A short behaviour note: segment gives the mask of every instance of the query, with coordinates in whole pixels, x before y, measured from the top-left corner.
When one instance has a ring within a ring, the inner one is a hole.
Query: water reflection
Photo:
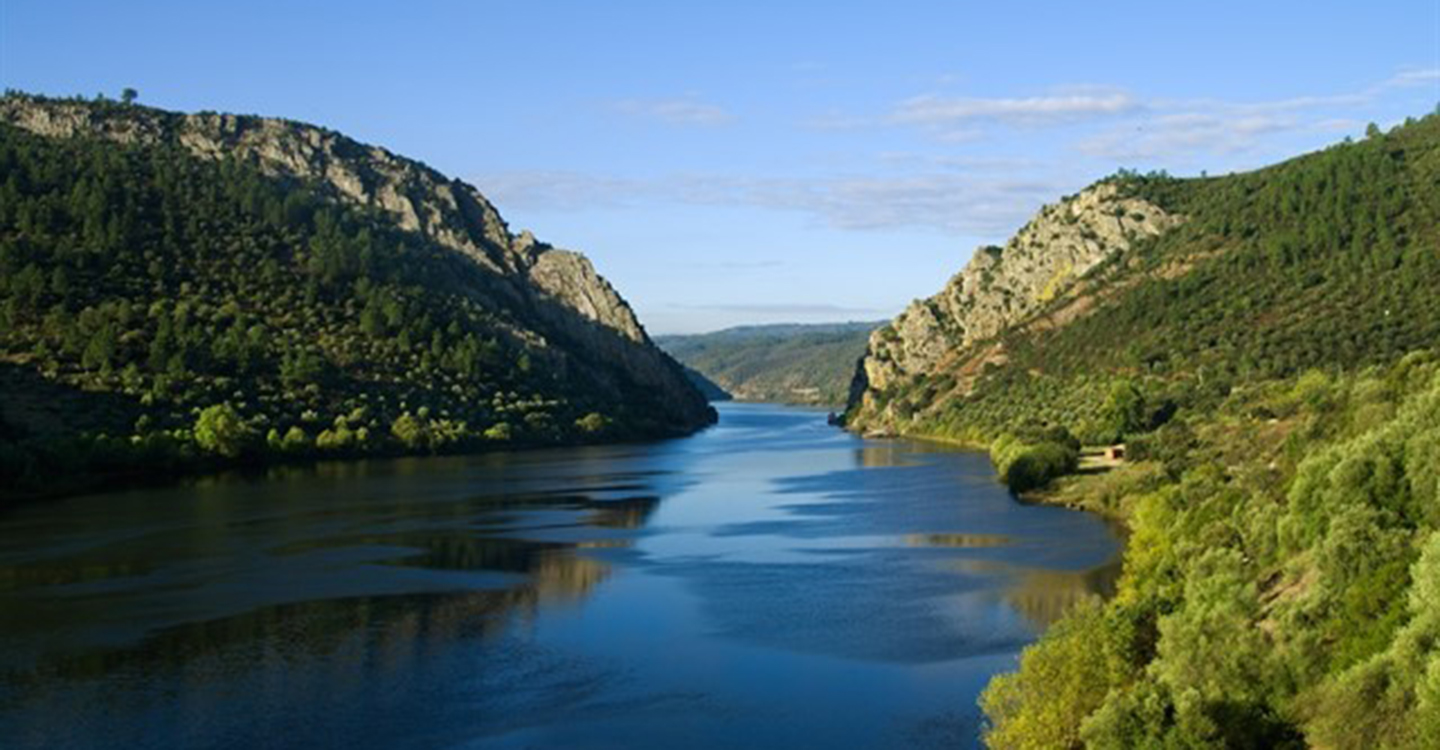
[[[1121,561],[1116,559],[1104,565],[1079,571],[1057,570],[1019,566],[980,560],[961,560],[954,563],[957,569],[970,573],[1006,575],[1012,580],[1003,593],[1004,601],[1040,629],[1048,627],[1077,605],[1093,598],[1108,598],[1114,594],[1122,569]]]
[[[883,440],[877,440],[872,442],[867,442],[855,451],[858,465],[865,468],[884,468],[914,465],[913,456],[913,450],[907,450],[907,445],[895,441]]]
[[[973,700],[985,679],[1076,601],[1114,586],[1114,540],[1099,520],[1068,511],[1018,505],[996,484],[985,456],[903,441],[863,441],[825,427],[822,413],[728,404],[719,427],[691,439],[653,444],[465,457],[329,463],[207,478],[176,487],[102,495],[19,509],[0,518],[0,730],[7,747],[199,747],[288,745],[569,747],[786,746],[815,743],[873,747],[975,744],[979,719]]]
[[[576,601],[609,574],[609,565],[580,551],[624,549],[661,502],[643,478],[627,472],[582,475],[580,484],[536,488],[535,468],[523,460],[516,471],[488,456],[473,462],[439,458],[427,473],[425,461],[334,463],[271,470],[263,480],[237,475],[205,478],[183,487],[80,499],[20,510],[0,520],[0,630],[8,647],[0,651],[0,688],[33,672],[65,677],[79,664],[103,671],[115,663],[134,666],[157,654],[159,668],[174,666],[168,655],[204,653],[219,633],[268,639],[276,633],[263,625],[298,618],[336,628],[355,619],[344,612],[364,613],[352,626],[365,629],[381,626],[371,618],[414,607],[414,597],[430,594],[442,603],[463,590],[467,611],[482,612],[488,619],[513,609],[533,611],[553,602]],[[16,529],[46,537],[49,544],[36,546]],[[397,596],[409,601],[397,607],[379,603]],[[440,478],[423,489],[412,484]]]
[[[928,533],[926,534],[912,534],[905,537],[906,544],[919,547],[974,548],[998,547],[1013,544],[1012,538],[1004,535],[986,534],[942,533]]]
[[[509,615],[531,616],[548,604],[578,602],[611,574],[609,564],[563,551],[534,556],[524,583],[510,588],[425,596],[391,596],[309,601],[263,607],[240,615],[168,627],[129,649],[98,649],[50,660],[33,670],[11,670],[3,676],[29,694],[55,678],[88,679],[113,674],[185,671],[193,660],[229,654],[263,644],[274,645],[292,656],[332,653],[363,634],[367,649],[386,654],[430,650],[461,639],[490,635],[502,629]]]

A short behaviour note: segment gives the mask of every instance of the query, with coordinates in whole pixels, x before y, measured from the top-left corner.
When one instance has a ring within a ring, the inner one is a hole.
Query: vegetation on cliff
[[[677,366],[636,333],[610,330],[559,296],[542,292],[446,246],[421,227],[406,229],[387,211],[338,199],[326,184],[263,170],[254,159],[223,153],[207,159],[175,141],[43,136],[0,123],[0,475],[8,489],[36,487],[87,472],[162,470],[185,464],[274,457],[458,450],[490,445],[532,445],[671,434],[704,425],[704,404]],[[116,103],[68,104],[89,116],[145,124],[160,115]],[[649,382],[619,365],[631,352],[654,371]],[[580,265],[569,255],[559,264],[534,264],[550,273]],[[49,106],[49,101],[10,97],[7,107]],[[595,299],[614,294],[605,286],[583,294]],[[600,283],[577,272],[578,283]]]
[[[1131,530],[1118,596],[1078,609],[1025,653],[1017,673],[996,678],[983,699],[994,747],[1434,747],[1440,740],[1440,514],[1440,362],[1440,117],[1433,116],[1256,172],[1202,180],[1122,173],[1106,183],[1181,220],[1157,235],[1136,238],[992,337],[925,359],[923,367],[870,367],[891,379],[878,387],[861,369],[858,397],[847,415],[853,426],[993,444],[997,463],[1009,477],[1019,456],[1034,454],[1048,499],[1124,518]],[[1067,432],[1089,445],[1126,440],[1130,460],[1110,473],[1055,478]],[[903,329],[881,330],[889,352],[907,352]]]
[[[1087,443],[1108,439],[1101,411],[1116,379],[1131,380],[1155,408],[1207,409],[1235,385],[1249,381],[1294,376],[1314,367],[1348,369],[1387,362],[1440,341],[1440,296],[1433,293],[1440,270],[1440,117],[1431,116],[1387,134],[1341,145],[1256,172],[1217,178],[1181,180],[1159,175],[1120,174],[1108,182],[1187,219],[1169,231],[1143,239],[1101,263],[1033,315],[930,366],[905,371],[882,387],[862,379],[865,397],[850,404],[850,424],[983,442],[1021,421],[1036,420],[1068,425]]]

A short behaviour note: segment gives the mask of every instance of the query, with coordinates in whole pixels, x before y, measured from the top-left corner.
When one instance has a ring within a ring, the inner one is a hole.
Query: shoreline
[[[234,474],[242,476],[259,475],[271,470],[289,467],[311,467],[325,463],[356,463],[365,461],[413,458],[473,456],[510,452],[525,452],[593,446],[641,445],[694,436],[715,425],[713,421],[690,430],[652,436],[542,443],[483,444],[469,445],[450,450],[407,450],[386,445],[373,450],[323,453],[288,454],[268,451],[253,455],[231,458],[210,454],[187,457],[175,456],[174,461],[148,466],[141,465],[112,471],[80,472],[44,484],[43,489],[18,492],[8,490],[0,493],[0,515],[31,504],[63,501],[70,498],[93,494],[170,486],[208,476]]]

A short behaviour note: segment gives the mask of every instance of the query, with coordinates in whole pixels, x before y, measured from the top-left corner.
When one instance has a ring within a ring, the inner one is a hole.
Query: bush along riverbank
[[[1131,442],[1132,459],[1103,474],[1064,476],[1030,498],[1092,510],[1125,520],[1130,532],[1117,596],[1083,605],[1023,653],[1018,672],[996,677],[981,700],[991,723],[986,741],[993,747],[1359,747],[1424,748],[1440,746],[1440,367],[1434,354],[1414,353],[1392,366],[1342,376],[1319,371],[1235,389],[1213,412],[1193,413]],[[1020,452],[1059,455],[1054,446]],[[1016,443],[1002,443],[1000,466]]]
[[[645,438],[644,434],[628,435],[617,430],[608,419],[594,412],[578,419],[571,431],[538,433],[493,426],[478,434],[465,423],[431,416],[424,407],[415,414],[404,412],[387,427],[361,409],[309,430],[299,424],[266,430],[228,404],[223,402],[198,411],[192,427],[166,430],[148,429],[143,420],[131,435],[86,434],[0,441],[0,505],[118,486],[154,484],[225,469],[245,469],[328,460],[476,453],[490,451],[591,444]]]

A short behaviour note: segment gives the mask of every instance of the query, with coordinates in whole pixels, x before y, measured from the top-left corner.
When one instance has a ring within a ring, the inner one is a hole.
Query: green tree
[[[1083,720],[1100,706],[1106,695],[1107,665],[1105,650],[1099,646],[1105,624],[1101,607],[1094,600],[1083,604],[1054,626],[1043,640],[1023,650],[1019,672],[995,677],[981,696],[980,702],[991,722],[984,738],[987,745],[998,750],[1064,749],[1081,747],[1080,730]]]
[[[122,90],[120,99],[124,105],[131,105],[136,101],[139,95],[136,89],[127,87]]]
[[[391,426],[391,433],[405,447],[412,450],[417,450],[430,447],[431,441],[431,434],[428,423],[406,411],[394,420]]]
[[[592,412],[576,420],[576,426],[580,428],[584,433],[593,434],[598,433],[604,430],[609,426],[610,420],[597,412]]]
[[[82,356],[82,365],[88,369],[97,369],[107,374],[114,363],[118,345],[116,331],[112,324],[107,323],[99,328],[90,338]]]
[[[220,403],[208,407],[202,410],[196,420],[193,431],[196,442],[204,450],[230,458],[239,457],[248,450],[255,436],[254,432],[237,411],[228,403]]]
[[[291,426],[280,440],[280,448],[285,452],[295,454],[305,453],[311,449],[314,444],[303,428],[296,426]]]
[[[307,348],[299,350],[287,352],[280,365],[280,379],[288,387],[293,387],[320,383],[325,379],[327,371],[327,360]]]
[[[1121,379],[1113,382],[1101,412],[1104,426],[1115,435],[1112,439],[1121,440],[1130,435],[1143,431],[1147,425],[1148,417],[1144,394],[1134,382],[1128,379]]]

